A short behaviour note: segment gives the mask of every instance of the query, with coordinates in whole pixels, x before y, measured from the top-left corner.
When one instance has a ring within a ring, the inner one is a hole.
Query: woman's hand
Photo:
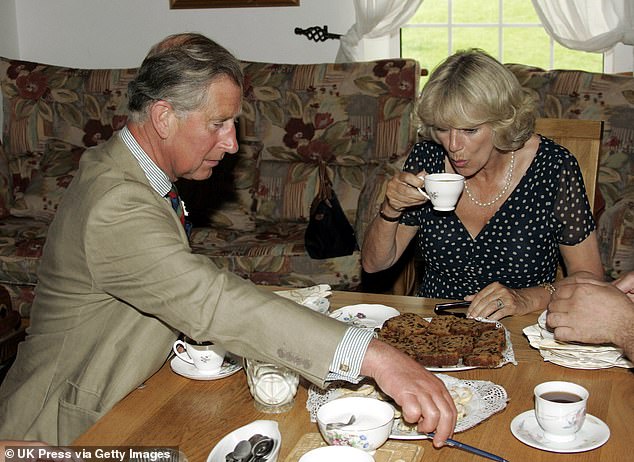
[[[428,201],[429,197],[418,189],[423,189],[426,172],[422,171],[417,175],[407,172],[400,172],[395,175],[387,182],[385,199],[382,208],[383,212],[387,214],[394,215],[401,213],[407,208],[420,205]]]
[[[545,308],[550,296],[547,291],[541,287],[522,289],[511,289],[495,281],[474,295],[465,296],[465,301],[471,301],[471,304],[467,312],[467,316],[472,318],[481,317],[493,320],[499,320],[507,316],[520,315],[537,310],[541,305]]]

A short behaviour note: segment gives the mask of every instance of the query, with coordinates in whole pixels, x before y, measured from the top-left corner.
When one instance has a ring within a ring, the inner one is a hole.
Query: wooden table
[[[488,380],[505,387],[510,399],[506,409],[473,428],[455,435],[455,439],[499,455],[513,462],[563,460],[612,462],[631,458],[632,429],[634,425],[634,378],[630,370],[615,368],[600,370],[576,370],[544,362],[538,352],[530,347],[521,329],[536,322],[536,314],[506,319],[502,322],[511,333],[513,346],[518,365],[509,364],[494,370],[477,369],[452,373],[455,377],[463,379]],[[301,386],[293,409],[288,413],[276,415],[258,413],[254,408],[243,370],[225,379],[210,381],[195,381],[176,375],[167,364],[140,388],[131,393],[76,441],[75,445],[99,445],[122,446],[145,445],[179,446],[192,462],[204,462],[214,445],[227,433],[256,419],[278,420],[283,439],[279,462],[283,462],[303,434],[318,431],[316,424],[310,422],[306,406],[307,386]],[[583,453],[561,454],[543,451],[527,446],[515,438],[510,431],[510,423],[515,416],[533,407],[533,389],[536,384],[549,380],[563,380],[576,382],[590,390],[588,412],[607,423],[611,432],[610,440],[600,448]],[[334,292],[331,298],[332,309],[358,303],[378,303],[428,316],[432,313],[434,300],[411,297],[343,292]],[[448,446],[436,451],[427,439],[413,442],[424,447],[423,461],[482,461],[487,460]]]

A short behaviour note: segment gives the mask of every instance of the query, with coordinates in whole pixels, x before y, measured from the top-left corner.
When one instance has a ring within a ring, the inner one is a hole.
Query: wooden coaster
[[[376,462],[420,462],[425,449],[415,444],[388,440],[383,446],[376,451],[374,458]],[[300,457],[310,450],[327,445],[319,433],[307,433],[302,436],[286,458],[284,462],[298,462]]]

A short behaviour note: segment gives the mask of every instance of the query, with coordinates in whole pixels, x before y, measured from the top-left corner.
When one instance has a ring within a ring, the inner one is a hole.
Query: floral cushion
[[[0,58],[0,77],[2,84],[4,118],[3,143],[8,156],[24,153],[37,153],[41,156],[50,139],[61,140],[77,146],[90,147],[106,140],[126,123],[127,101],[126,94],[128,82],[134,77],[137,69],[78,69]]]
[[[306,223],[290,223],[259,223],[254,233],[242,233],[224,228],[194,228],[191,239],[192,250],[197,253],[206,255],[221,268],[226,269],[258,284],[303,287],[314,285],[318,282],[331,285],[335,290],[354,290],[359,288],[361,281],[360,253],[356,250],[352,255],[324,260],[311,259],[306,253],[303,242]]]
[[[0,283],[36,284],[37,280],[37,271],[48,229],[48,224],[39,220],[24,218],[9,217],[0,221]]]
[[[52,221],[63,195],[79,167],[79,159],[86,148],[69,145],[63,142],[52,142],[46,145],[45,150],[35,169],[31,179],[27,184],[25,191],[16,190],[14,204],[11,210],[11,215],[18,217],[30,217],[48,222]]]
[[[627,76],[560,70],[548,71],[541,69],[517,64],[507,65],[518,78],[521,84],[533,92],[538,103],[539,112],[542,117],[593,120],[600,120],[604,122],[600,161],[599,186],[607,207],[611,206],[621,198],[627,187],[631,187],[633,183],[631,173],[634,169],[634,151],[631,146],[634,135],[634,78]]]
[[[615,278],[622,274],[630,271],[634,271],[634,191],[632,191],[620,200],[612,207],[606,210],[599,219],[598,232],[601,256],[604,265],[609,276]]]
[[[127,83],[135,76],[136,69],[110,69],[98,70],[78,69],[0,58],[0,74],[4,119],[2,138],[11,176],[13,201],[10,211],[12,215],[50,221],[72,174],[82,150],[103,142],[124,125],[127,118]],[[57,160],[63,160],[63,165],[51,165]]]
[[[10,212],[10,208],[13,201],[11,174],[9,168],[9,162],[4,150],[2,142],[0,142],[0,218],[8,216]]]
[[[274,221],[297,220],[307,222],[310,206],[318,188],[318,164],[323,161],[327,164],[333,187],[343,208],[350,220],[354,222],[360,193],[367,177],[367,166],[385,162],[408,151],[412,144],[414,131],[410,116],[416,94],[419,71],[418,63],[413,60],[386,60],[372,63],[358,63],[295,65],[252,63],[246,66],[245,117],[252,121],[264,147],[258,159],[258,177],[255,191],[256,209],[256,220]]]
[[[610,212],[611,208],[617,206],[623,197],[634,192],[634,150],[633,146],[634,134],[634,78],[630,76],[605,74],[565,70],[553,70],[549,71],[519,64],[507,64],[508,68],[516,75],[521,84],[533,93],[538,104],[538,109],[541,117],[598,120],[604,121],[598,179],[599,190],[605,204],[606,221],[610,223],[611,234],[599,233],[601,255],[607,276],[616,277],[632,265],[632,257],[628,262],[623,259],[624,255],[630,256],[634,254],[634,239],[628,238],[632,231],[631,221],[618,221],[628,216],[623,210],[623,201],[617,210]],[[601,215],[598,222],[604,219]]]

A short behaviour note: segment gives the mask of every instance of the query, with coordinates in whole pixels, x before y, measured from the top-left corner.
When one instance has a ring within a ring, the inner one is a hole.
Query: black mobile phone
[[[468,308],[472,302],[464,301],[458,301],[456,302],[451,302],[435,304],[434,313],[438,315],[452,315],[457,317],[466,318],[466,312],[458,311],[452,311],[456,309],[461,309]]]

